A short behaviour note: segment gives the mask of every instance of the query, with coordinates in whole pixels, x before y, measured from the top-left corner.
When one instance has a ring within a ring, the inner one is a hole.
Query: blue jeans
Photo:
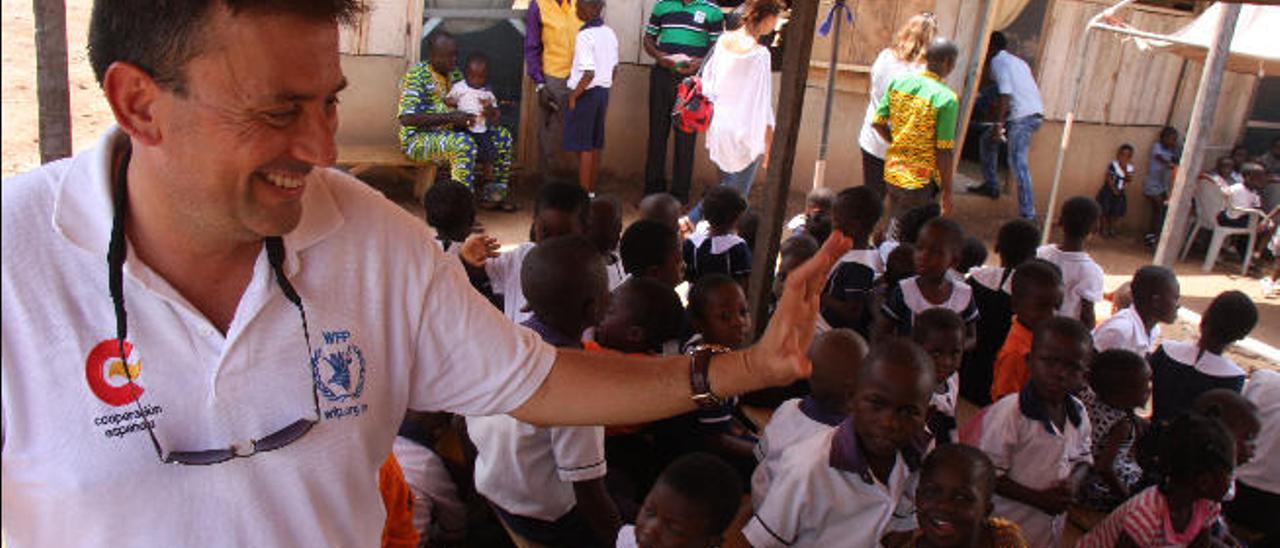
[[[1031,139],[1042,123],[1042,116],[1033,115],[1007,121],[1005,125],[1008,142],[1008,167],[1018,181],[1018,202],[1020,216],[1026,219],[1034,219],[1036,215],[1031,179],[1028,163],[1028,152]],[[998,191],[997,174],[1000,143],[994,141],[990,138],[994,129],[993,125],[982,135],[980,152],[982,160],[985,186],[989,189]]]
[[[758,157],[754,161],[741,171],[731,173],[720,171],[721,180],[719,184],[728,186],[737,190],[741,193],[744,199],[748,198],[754,177],[762,161],[762,157]],[[701,221],[701,211],[702,201],[701,200],[688,212],[688,218],[695,224]]]

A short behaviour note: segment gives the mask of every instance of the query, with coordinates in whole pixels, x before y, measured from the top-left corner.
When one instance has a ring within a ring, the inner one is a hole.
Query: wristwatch
[[[730,348],[721,345],[709,344],[700,344],[691,348],[686,352],[690,357],[690,381],[693,401],[701,409],[714,409],[723,405],[723,400],[712,391],[709,380],[709,369],[711,360],[714,355],[730,352]]]

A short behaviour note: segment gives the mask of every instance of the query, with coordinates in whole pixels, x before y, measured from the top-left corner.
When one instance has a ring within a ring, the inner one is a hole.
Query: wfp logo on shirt
[[[313,376],[318,392],[327,400],[334,403],[353,402],[361,397],[366,384],[366,362],[360,347],[353,342],[352,334],[345,330],[322,332],[322,344],[313,353],[311,357]],[[367,408],[367,404],[358,404],[347,407],[329,409],[323,414],[329,419],[361,415]]]

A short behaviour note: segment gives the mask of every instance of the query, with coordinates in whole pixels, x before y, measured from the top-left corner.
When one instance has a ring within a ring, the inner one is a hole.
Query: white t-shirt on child
[[[590,21],[577,35],[569,78],[566,85],[572,90],[577,86],[585,71],[593,71],[593,77],[588,88],[611,88],[614,70],[618,62],[618,40],[613,30],[604,24],[593,25]]]
[[[468,129],[473,133],[485,133],[487,129],[487,120],[483,115],[486,102],[490,105],[496,107],[497,103],[496,97],[487,87],[481,88],[475,88],[471,86],[464,80],[454,84],[447,97],[456,102],[458,110],[465,113],[476,115],[476,120]]]
[[[1064,300],[1058,311],[1059,316],[1079,318],[1081,308],[1085,302],[1098,303],[1104,298],[1103,293],[1104,272],[1088,253],[1083,251],[1071,252],[1061,251],[1056,243],[1037,248],[1037,257],[1059,266],[1062,276],[1064,290]]]

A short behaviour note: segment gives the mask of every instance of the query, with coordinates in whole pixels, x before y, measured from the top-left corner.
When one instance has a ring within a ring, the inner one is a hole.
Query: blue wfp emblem
[[[322,331],[322,344],[311,356],[314,381],[320,393],[330,402],[340,402],[357,399],[361,396],[365,385],[366,375],[366,366],[364,357],[359,347],[354,343],[350,331]]]

